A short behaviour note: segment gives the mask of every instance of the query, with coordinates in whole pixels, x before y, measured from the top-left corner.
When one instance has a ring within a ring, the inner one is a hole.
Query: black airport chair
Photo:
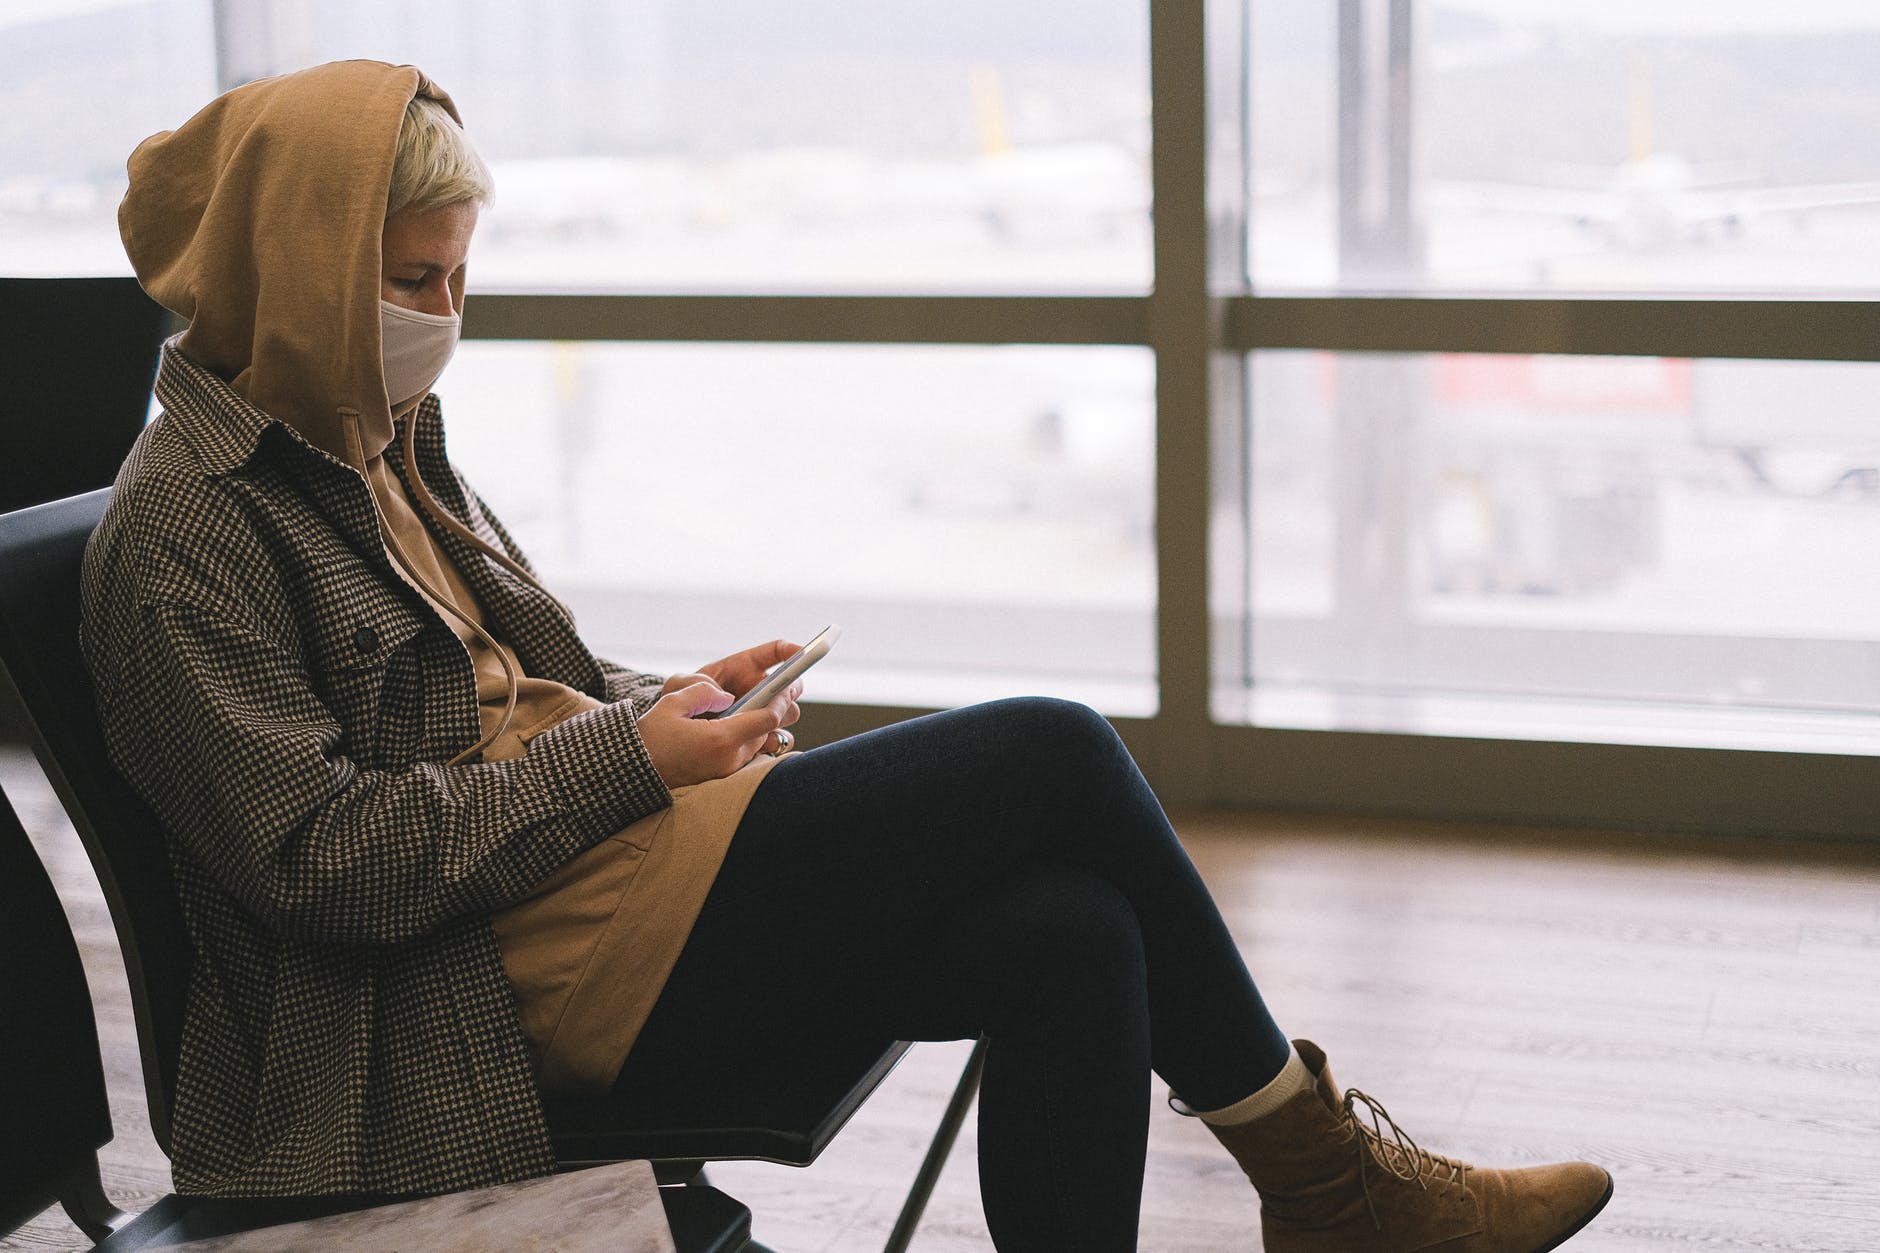
[[[0,392],[0,513],[108,486],[148,415],[160,348],[169,316],[131,277],[127,277],[47,278],[0,277],[0,343],[5,343],[10,361],[6,388]]]
[[[163,832],[155,817],[110,765],[78,643],[79,572],[84,546],[110,499],[107,489],[0,515],[0,700],[10,695],[24,717],[31,744],[88,851],[112,914],[130,983],[153,1131],[160,1146],[169,1152],[172,1104],[192,951],[172,882]],[[750,1067],[709,1092],[673,1092],[656,1105],[641,1100],[627,1108],[603,1098],[546,1101],[553,1144],[566,1168],[618,1160],[651,1160],[664,1179],[683,1187],[704,1187],[705,1162],[756,1159],[800,1166],[811,1164],[911,1046],[907,1042],[848,1040]],[[969,1059],[884,1250],[905,1251],[977,1090],[986,1045],[981,1040]]]
[[[53,885],[8,800],[0,794],[0,918],[6,919],[0,959],[0,1000],[9,1024],[0,1036],[0,1125],[9,1129],[0,1139],[0,1238],[58,1201],[85,1234],[97,1240],[124,1218],[103,1198],[97,1152],[114,1137],[89,989],[77,947]]]

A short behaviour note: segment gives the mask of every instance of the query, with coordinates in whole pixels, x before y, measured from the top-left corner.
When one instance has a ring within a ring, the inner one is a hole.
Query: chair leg
[[[97,1156],[93,1154],[59,1180],[55,1193],[69,1218],[93,1242],[102,1241],[128,1220],[128,1216],[113,1205],[103,1191]]]
[[[905,1203],[884,1249],[884,1253],[905,1253],[917,1227],[966,1116],[977,1093],[984,1066],[987,1041],[983,1036],[975,1044]]]

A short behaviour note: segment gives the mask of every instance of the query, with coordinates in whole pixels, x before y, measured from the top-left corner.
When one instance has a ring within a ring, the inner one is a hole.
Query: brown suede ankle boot
[[[1403,1253],[1434,1248],[1446,1253],[1539,1253],[1556,1248],[1594,1217],[1611,1197],[1612,1181],[1606,1170],[1582,1162],[1512,1170],[1486,1170],[1422,1150],[1398,1128],[1378,1102],[1356,1090],[1340,1095],[1320,1049],[1306,1040],[1293,1042],[1301,1058],[1317,1078],[1315,1089],[1300,1093],[1275,1112],[1245,1124],[1208,1127],[1244,1169],[1261,1196],[1263,1244],[1266,1253]]]

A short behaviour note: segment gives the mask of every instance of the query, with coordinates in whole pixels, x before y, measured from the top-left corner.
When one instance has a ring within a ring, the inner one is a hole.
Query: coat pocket
[[[310,617],[307,641],[312,668],[329,673],[341,673],[381,666],[424,629],[427,620],[416,608],[388,588],[351,577],[335,577],[322,570],[323,594]]]
[[[311,678],[332,713],[342,725],[353,752],[377,739],[382,726],[388,678],[409,669],[408,680],[415,685],[418,679],[414,642],[429,624],[426,614],[406,596],[391,588],[363,562],[319,567],[311,573],[302,636]]]

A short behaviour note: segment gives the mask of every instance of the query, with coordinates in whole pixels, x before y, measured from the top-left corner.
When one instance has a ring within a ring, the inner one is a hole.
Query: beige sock
[[[1260,1090],[1228,1107],[1212,1111],[1196,1111],[1203,1121],[1217,1125],[1231,1125],[1245,1123],[1274,1112],[1294,1096],[1313,1087],[1316,1080],[1295,1049],[1291,1049],[1288,1059],[1279,1074]]]

